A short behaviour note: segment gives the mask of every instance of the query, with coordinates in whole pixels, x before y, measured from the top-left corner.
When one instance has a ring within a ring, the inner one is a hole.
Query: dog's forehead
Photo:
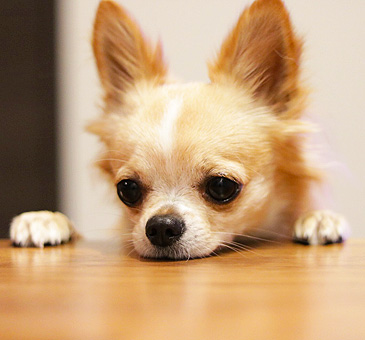
[[[147,139],[150,144],[156,147],[160,146],[163,151],[170,151],[173,147],[182,143],[195,142],[195,138],[208,137],[213,141],[218,139],[226,134],[230,135],[236,131],[244,132],[249,129],[251,125],[255,124],[255,117],[251,113],[257,109],[252,98],[244,93],[233,88],[220,87],[214,84],[193,83],[180,85],[168,85],[157,87],[145,94],[141,93],[139,98],[143,98],[138,103],[137,113],[133,118],[134,124],[143,126],[144,130],[137,130],[142,134],[137,137],[140,141]]]
[[[261,108],[254,107],[252,99],[234,90],[216,87],[211,84],[189,84],[187,85],[173,85],[159,87],[139,94],[137,109],[125,122],[128,127],[127,140],[133,145],[127,168],[131,168],[128,173],[137,173],[152,184],[157,181],[170,182],[174,185],[178,182],[195,182],[206,175],[212,168],[228,172],[238,161],[244,165],[247,152],[257,145],[263,145],[262,139],[265,135],[256,131],[262,123],[258,124],[260,114],[268,116]]]

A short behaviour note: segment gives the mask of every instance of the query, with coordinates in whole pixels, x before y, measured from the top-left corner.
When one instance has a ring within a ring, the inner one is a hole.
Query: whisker
[[[213,234],[225,234],[240,237],[244,237],[256,240],[262,241],[276,243],[280,243],[277,241],[273,240],[259,237],[247,234],[233,233],[229,232],[218,231],[214,232],[210,232]]]
[[[222,257],[220,254],[214,251],[211,251],[211,255],[212,253],[213,255],[218,257]]]
[[[230,244],[238,248],[239,249],[250,251],[252,249],[254,249],[254,247],[251,247],[245,244],[239,242],[231,241]]]
[[[125,240],[124,239],[123,244],[129,245],[133,245],[134,243],[135,242],[131,239],[127,239],[129,240]]]
[[[252,230],[256,230],[260,233],[265,233],[280,237],[286,240],[290,240],[293,238],[291,237],[286,234],[281,233],[270,230],[260,229],[261,228],[257,228],[255,229],[250,229]]]
[[[225,247],[235,252],[236,254],[237,252],[240,256],[245,257],[244,255],[235,248],[230,246],[231,245],[222,242],[220,245],[221,246]]]
[[[134,234],[131,232],[129,233],[118,233],[119,236],[131,236]]]
[[[199,257],[201,258],[210,256],[212,254],[218,257],[221,257],[218,253],[213,250],[211,250],[208,246],[204,246],[204,250],[208,250],[210,252],[208,253],[203,255],[203,253],[201,250],[200,255]]]
[[[127,255],[126,253],[126,257],[129,257],[131,253],[135,250],[133,246],[132,248],[128,253]]]
[[[235,249],[243,250],[247,251],[245,250],[250,250],[250,248],[246,247],[245,247],[242,245],[235,242],[228,242],[224,243],[227,244],[231,246],[235,247]]]
[[[223,243],[226,247],[228,245],[234,247],[237,249],[247,251],[256,255],[261,256],[265,256],[252,250],[252,247],[250,247],[246,245],[241,244],[233,241],[231,242],[227,242],[223,241]]]

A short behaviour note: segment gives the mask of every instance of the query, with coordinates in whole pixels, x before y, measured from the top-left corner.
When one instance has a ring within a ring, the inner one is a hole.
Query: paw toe
[[[12,241],[15,246],[27,247],[28,246],[34,246],[42,248],[47,244],[52,245],[57,245],[63,242],[67,242],[70,238],[73,232],[73,228],[70,222],[66,216],[58,212],[54,213],[49,211],[39,211],[37,212],[29,212],[21,214],[13,219],[10,229],[10,236]]]
[[[330,244],[343,242],[348,232],[348,226],[346,221],[342,216],[329,211],[314,211],[303,216],[298,219],[295,225],[293,238],[295,242],[313,245],[320,244]]]

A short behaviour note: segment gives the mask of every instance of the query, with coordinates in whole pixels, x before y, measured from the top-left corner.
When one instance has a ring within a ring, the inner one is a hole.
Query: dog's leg
[[[322,244],[341,243],[348,237],[349,229],[347,222],[344,217],[331,211],[325,210],[317,210],[301,215],[295,223],[293,237],[294,241],[312,245]]]
[[[10,237],[14,245],[23,247],[34,246],[42,248],[46,245],[58,245],[62,243],[68,242],[75,233],[73,226],[69,219],[64,215],[58,212],[44,211],[37,211],[33,212],[26,212],[17,216],[12,220],[10,228]]]

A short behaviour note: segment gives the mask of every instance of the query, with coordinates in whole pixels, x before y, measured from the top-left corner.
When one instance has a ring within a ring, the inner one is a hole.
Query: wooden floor
[[[290,244],[284,245],[278,244],[260,245],[248,251],[226,253],[203,259],[175,262],[142,260],[135,255],[124,255],[117,241],[105,243],[93,243],[82,241],[72,244],[42,249],[11,247],[9,241],[3,239],[0,243],[0,340],[35,339],[39,340],[68,339],[125,339],[132,340],[205,339],[266,339],[299,339],[322,340],[326,339],[357,340],[365,339],[365,240],[353,240],[344,245],[313,247]]]

